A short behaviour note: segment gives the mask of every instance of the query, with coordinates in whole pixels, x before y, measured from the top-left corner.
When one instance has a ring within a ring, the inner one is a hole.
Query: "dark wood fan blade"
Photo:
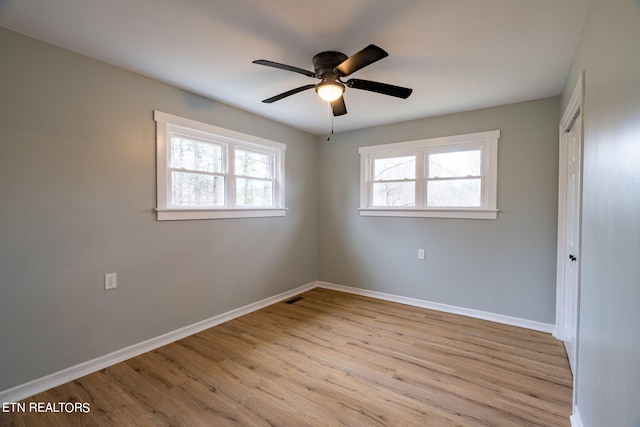
[[[346,86],[356,89],[366,90],[400,98],[405,99],[411,95],[413,89],[378,82],[358,79],[351,79],[346,82]]]
[[[251,62],[252,63],[271,67],[281,69],[298,73],[311,77],[316,77],[316,73],[301,68],[266,60],[256,60]]]
[[[343,96],[341,96],[341,97],[331,103],[332,110],[334,116],[339,116],[343,115],[347,113],[346,105]]]
[[[388,56],[388,53],[381,48],[372,44],[371,44],[344,61],[336,67],[336,71],[342,76],[347,76],[375,62]]]
[[[308,84],[310,85],[307,85],[290,90],[262,101],[264,103],[272,103],[274,102],[295,94],[312,88],[315,88],[316,85],[312,84]]]

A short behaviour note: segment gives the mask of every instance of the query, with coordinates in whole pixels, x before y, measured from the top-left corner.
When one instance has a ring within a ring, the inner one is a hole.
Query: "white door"
[[[581,198],[582,189],[581,178],[583,137],[582,132],[584,128],[583,115],[584,71],[579,77],[570,100],[560,121],[559,180],[558,221],[557,274],[556,324],[555,337],[564,341],[571,368],[575,375],[578,362],[578,348],[580,281]]]
[[[572,370],[575,375],[576,345],[577,332],[579,288],[580,278],[579,273],[580,253],[581,206],[581,119],[579,111],[570,128],[565,133],[567,160],[566,169],[565,194],[564,255],[564,331],[563,335],[566,348]]]

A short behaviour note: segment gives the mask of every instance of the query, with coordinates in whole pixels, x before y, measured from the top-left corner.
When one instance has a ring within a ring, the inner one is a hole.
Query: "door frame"
[[[583,71],[579,76],[570,99],[561,118],[559,126],[559,154],[558,195],[558,225],[557,248],[557,268],[556,285],[557,289],[556,302],[556,322],[554,336],[558,339],[564,341],[570,338],[567,333],[571,320],[575,321],[576,331],[574,347],[575,351],[574,363],[573,402],[574,408],[577,402],[575,394],[578,362],[579,336],[577,332],[579,328],[579,304],[575,308],[574,319],[570,319],[569,301],[565,298],[567,294],[567,285],[565,281],[566,267],[566,261],[569,256],[566,250],[566,235],[567,231],[566,220],[567,207],[566,203],[567,189],[566,185],[568,153],[568,131],[575,125],[580,126],[580,157],[579,161],[580,169],[580,185],[578,191],[580,192],[578,246],[577,260],[578,264],[576,298],[579,303],[580,296],[580,283],[581,261],[580,252],[582,209],[582,185],[584,150],[584,106],[585,72]]]
[[[556,305],[556,324],[553,336],[560,340],[566,340],[565,328],[567,321],[567,302],[565,298],[565,262],[569,255],[566,251],[565,240],[567,231],[565,222],[566,214],[566,180],[568,151],[566,135],[573,125],[576,117],[580,113],[580,121],[578,125],[582,128],[580,134],[580,146],[584,147],[584,108],[583,104],[584,96],[584,70],[580,75],[576,84],[571,98],[560,121],[559,130],[559,156],[558,201],[558,225],[557,248],[557,269],[556,282],[557,286]],[[583,151],[581,148],[580,171],[582,176]]]

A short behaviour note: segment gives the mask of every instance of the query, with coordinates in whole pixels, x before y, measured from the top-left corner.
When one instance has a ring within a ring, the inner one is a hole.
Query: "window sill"
[[[192,208],[190,209],[155,209],[158,221],[177,220],[194,220],[217,219],[252,218],[267,217],[281,217],[286,216],[287,208],[234,208],[204,209]]]
[[[498,209],[427,209],[405,208],[360,208],[360,216],[373,216],[396,217],[414,217],[437,218],[472,219],[497,219]]]

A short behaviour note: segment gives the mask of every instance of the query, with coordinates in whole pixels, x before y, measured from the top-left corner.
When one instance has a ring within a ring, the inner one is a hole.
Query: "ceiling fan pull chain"
[[[334,131],[334,118],[332,108],[330,103],[328,103],[328,110],[331,122],[331,133],[327,135],[327,139],[325,140],[330,141],[331,139],[331,135],[333,135]]]
[[[331,124],[331,133],[333,136],[334,132],[334,116],[330,110]]]

